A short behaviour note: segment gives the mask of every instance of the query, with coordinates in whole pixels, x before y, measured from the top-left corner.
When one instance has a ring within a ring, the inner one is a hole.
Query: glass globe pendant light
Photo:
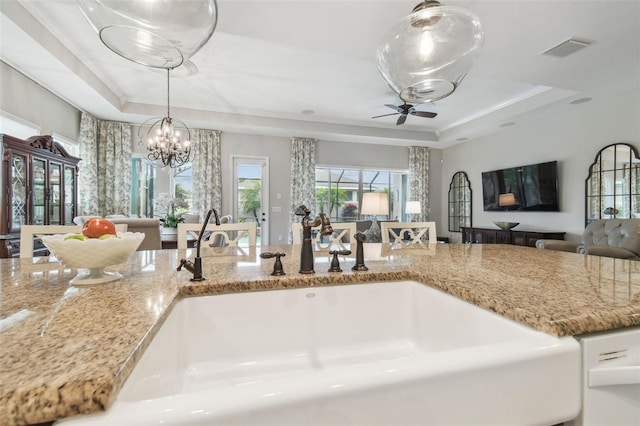
[[[217,24],[217,0],[78,0],[81,11],[99,35],[102,42],[111,50],[129,60],[147,66],[157,68],[175,68],[187,61],[211,38]]]
[[[403,101],[410,103],[432,102],[450,95],[456,89],[478,57],[484,40],[484,32],[478,17],[463,8],[441,5],[438,1],[428,0],[417,5],[410,15],[397,22],[387,33],[377,51],[376,56],[379,71],[392,89],[398,94]]]

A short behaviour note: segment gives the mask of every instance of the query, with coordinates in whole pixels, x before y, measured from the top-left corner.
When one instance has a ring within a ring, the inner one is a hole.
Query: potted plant
[[[619,212],[619,211],[617,208],[613,207],[607,207],[604,211],[603,213],[607,215],[609,215],[609,217],[615,219]]]
[[[184,218],[182,217],[182,213],[176,213],[174,205],[172,203],[170,210],[164,218],[160,218],[161,223],[164,228],[177,228],[178,224],[184,222]]]
[[[187,205],[186,201],[180,197],[170,198],[169,199],[168,194],[161,194],[157,201],[158,205],[166,206],[166,212],[165,216],[159,219],[163,228],[163,233],[176,233],[178,224],[184,222],[183,214]]]
[[[354,221],[359,213],[358,208],[358,203],[353,201],[350,201],[345,203],[344,208],[343,206],[342,216],[345,221]]]

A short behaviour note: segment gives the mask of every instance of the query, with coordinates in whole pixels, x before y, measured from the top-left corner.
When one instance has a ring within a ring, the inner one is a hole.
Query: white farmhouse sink
[[[445,425],[453,424],[494,425],[554,424],[574,418],[580,410],[580,347],[572,337],[558,338],[541,333],[416,282],[404,281],[195,297],[179,301],[128,379],[113,405],[105,413],[68,419],[64,424],[81,424],[290,425]]]

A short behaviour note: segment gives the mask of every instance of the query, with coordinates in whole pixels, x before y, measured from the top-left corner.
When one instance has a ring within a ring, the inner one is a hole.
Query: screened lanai
[[[407,172],[360,169],[346,169],[330,167],[316,167],[316,205],[317,211],[326,213],[332,221],[339,222],[355,221],[363,219],[359,210],[362,200],[362,194],[368,192],[383,192],[388,194],[389,209],[390,215],[378,217],[382,219],[402,219],[404,215],[403,207],[406,201],[407,185]]]

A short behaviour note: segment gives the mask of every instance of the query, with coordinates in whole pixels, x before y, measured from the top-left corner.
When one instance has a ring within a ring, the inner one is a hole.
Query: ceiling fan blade
[[[399,106],[398,106],[391,104],[385,104],[385,106],[394,110],[398,112],[398,113],[402,113],[405,111]]]
[[[405,123],[407,116],[406,114],[402,114],[398,119],[396,125],[400,125]]]
[[[437,116],[437,113],[424,111],[414,111],[410,113],[416,116],[428,118],[433,118]]]
[[[373,119],[383,117],[395,115],[397,115],[400,113],[391,113],[389,114],[380,115],[372,117],[371,118]]]

